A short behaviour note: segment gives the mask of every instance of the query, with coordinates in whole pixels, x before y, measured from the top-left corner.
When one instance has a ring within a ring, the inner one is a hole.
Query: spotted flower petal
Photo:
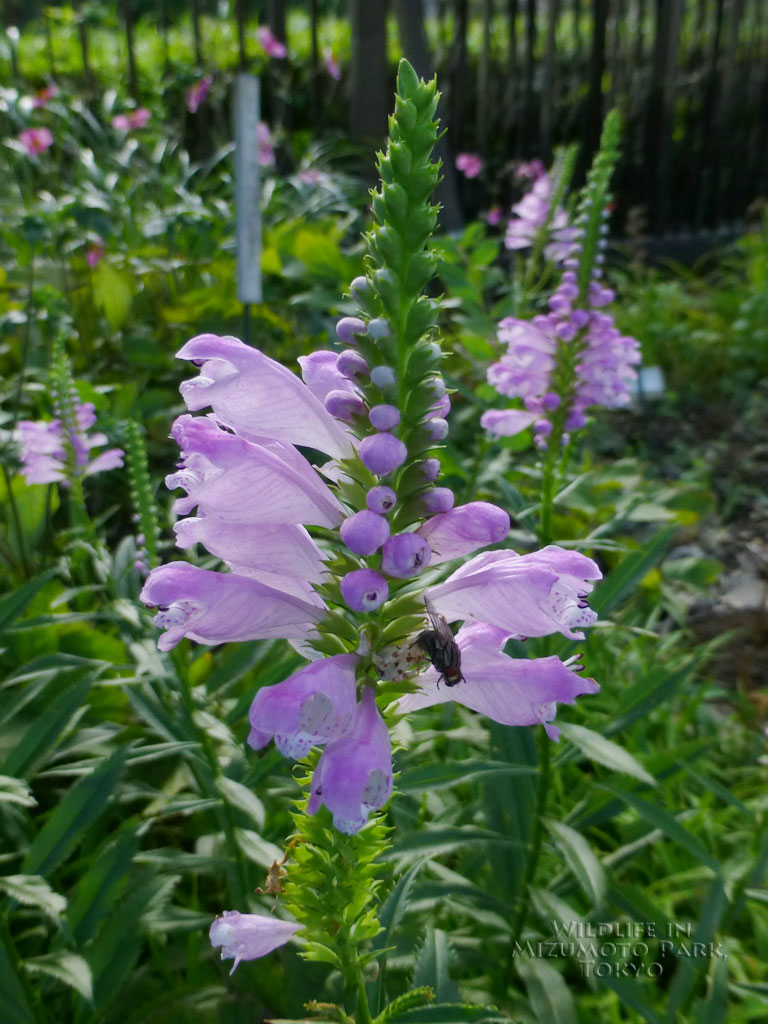
[[[332,812],[334,824],[339,831],[350,834],[359,831],[365,824],[371,810],[382,807],[390,797],[392,788],[392,765],[389,732],[376,706],[374,692],[371,687],[365,687],[350,728],[343,736],[328,745],[320,758],[313,777],[308,812],[315,813],[323,803]]]
[[[323,609],[298,597],[283,593],[256,580],[229,573],[214,572],[183,562],[172,562],[154,569],[147,579],[140,596],[144,603],[159,609],[154,621],[156,625],[165,631],[158,641],[158,647],[165,652],[171,649],[185,636],[204,644],[274,638],[304,639],[314,623],[322,617]]]
[[[296,759],[306,756],[312,746],[322,744],[339,737],[350,724],[356,709],[355,669],[358,659],[356,655],[348,654],[328,657],[306,666],[282,682],[259,690],[251,706],[249,718],[252,727],[247,741],[255,750],[265,746],[273,736],[278,749],[288,758]]]

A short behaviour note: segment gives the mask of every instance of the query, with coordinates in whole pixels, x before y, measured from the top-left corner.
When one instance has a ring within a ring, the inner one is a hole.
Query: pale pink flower
[[[40,108],[46,105],[47,101],[58,95],[59,91],[58,86],[53,82],[37,91],[33,99],[33,108]]]
[[[212,76],[206,75],[188,89],[186,100],[187,108],[191,113],[195,113],[206,99],[212,83]]]
[[[494,226],[498,225],[502,217],[502,210],[500,206],[497,205],[492,207],[487,211],[485,219],[489,226]]]
[[[89,267],[96,267],[103,257],[105,252],[103,244],[100,243],[89,246],[86,252],[86,261]]]
[[[275,59],[284,59],[287,55],[287,47],[273,35],[270,29],[266,27],[258,28],[257,35],[260,43],[267,55]]]
[[[324,175],[320,171],[313,169],[306,169],[298,173],[298,178],[303,184],[312,185],[319,184],[323,179]]]
[[[112,125],[115,130],[122,132],[127,132],[136,129],[141,129],[145,127],[151,116],[150,110],[146,108],[139,108],[126,114],[118,114],[112,120]]]
[[[53,135],[47,127],[29,128],[24,130],[19,134],[18,139],[26,149],[30,156],[35,156],[45,151],[51,147],[53,143]]]
[[[331,49],[325,49],[323,55],[324,63],[326,71],[330,77],[337,81],[341,79],[341,65]]]
[[[471,153],[461,153],[457,155],[455,163],[457,170],[464,174],[469,179],[477,177],[483,171],[484,163],[482,159],[479,155]]]
[[[258,128],[258,142],[259,152],[258,159],[261,166],[268,167],[273,166],[275,162],[274,141],[268,125],[264,122],[260,122]]]

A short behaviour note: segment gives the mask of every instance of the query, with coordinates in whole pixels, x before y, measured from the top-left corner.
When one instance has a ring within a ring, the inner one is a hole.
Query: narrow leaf
[[[651,786],[656,786],[656,781],[640,763],[627,751],[622,747],[593,730],[573,723],[560,722],[560,728],[564,736],[586,756],[612,770],[629,775]]]
[[[567,825],[554,821],[548,821],[547,825],[572,872],[595,908],[601,904],[605,896],[606,880],[604,869],[585,838],[581,833]]]
[[[67,907],[67,899],[54,891],[43,878],[37,875],[19,875],[0,876],[0,889],[17,902],[24,905],[36,906],[53,919],[57,920]]]
[[[91,970],[86,960],[79,955],[66,951],[60,951],[24,960],[25,968],[31,972],[38,972],[46,974],[64,983],[73,988],[83,996],[86,1000],[91,1001],[93,996]]]

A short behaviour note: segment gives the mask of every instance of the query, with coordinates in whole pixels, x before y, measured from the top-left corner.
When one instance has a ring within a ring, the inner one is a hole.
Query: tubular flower
[[[512,209],[514,217],[508,221],[505,236],[505,245],[507,249],[517,250],[531,247],[538,234],[546,229],[548,234],[548,243],[545,250],[547,257],[560,264],[573,252],[578,230],[569,224],[566,211],[560,206],[554,206],[556,193],[556,182],[554,176],[545,172],[537,160],[519,168],[518,176],[533,178],[533,186]],[[520,174],[520,170],[525,170],[525,174]]]
[[[66,409],[60,417],[51,421],[19,421],[16,430],[16,438],[20,445],[22,461],[22,472],[28,484],[42,484],[56,482],[67,484],[72,476],[80,478],[123,466],[123,450],[115,448],[93,456],[93,450],[107,444],[108,438],[102,433],[88,433],[96,421],[94,404],[76,402],[72,409]]]
[[[307,809],[311,815],[325,805],[340,831],[357,832],[392,793],[390,735],[379,708],[398,695],[376,689],[380,680],[419,673],[413,623],[425,620],[423,571],[505,540],[510,524],[506,511],[483,501],[455,507],[451,489],[438,486],[440,467],[435,451],[448,430],[449,397],[439,370],[441,351],[434,339],[437,303],[423,294],[435,264],[426,246],[438,212],[427,200],[439,174],[427,155],[436,137],[434,82],[426,86],[404,62],[389,149],[378,159],[383,184],[371,199],[374,217],[366,272],[349,285],[353,307],[337,323],[338,348],[318,351],[300,358],[301,377],[234,338],[205,334],[191,339],[178,354],[199,368],[198,376],[180,386],[189,411],[175,422],[172,435],[181,447],[181,461],[166,483],[185,492],[175,502],[177,544],[187,549],[198,542],[225,564],[218,572],[175,561],[149,573],[142,599],[157,608],[162,648],[167,651],[184,637],[206,644],[276,636],[290,640],[310,662],[283,682],[258,690],[251,707],[249,744],[259,750],[272,739],[287,758],[305,757],[311,747],[324,746],[310,784]],[[591,621],[584,599],[598,573],[591,560],[553,548],[527,557],[507,551],[478,556],[428,591],[440,614],[513,634],[538,635],[558,630],[571,637]],[[565,689],[542,683],[541,694],[531,682],[531,701],[543,711],[527,721],[549,721],[549,706]],[[480,618],[485,594],[494,606],[492,618]],[[386,669],[387,659],[400,667],[399,675]]]
[[[278,947],[287,943],[302,926],[293,922],[284,921],[268,915],[243,914],[237,911],[224,911],[222,916],[215,919],[210,928],[209,936],[213,948],[221,947],[221,959],[235,959],[230,976],[242,960],[252,960],[268,954]]]

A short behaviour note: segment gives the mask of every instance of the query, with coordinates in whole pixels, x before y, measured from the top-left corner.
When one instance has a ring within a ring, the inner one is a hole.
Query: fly
[[[432,665],[440,674],[438,682],[442,679],[449,688],[462,681],[466,682],[461,670],[461,653],[446,618],[439,614],[426,596],[424,599],[431,628],[421,631],[412,645],[418,645],[429,659]]]

